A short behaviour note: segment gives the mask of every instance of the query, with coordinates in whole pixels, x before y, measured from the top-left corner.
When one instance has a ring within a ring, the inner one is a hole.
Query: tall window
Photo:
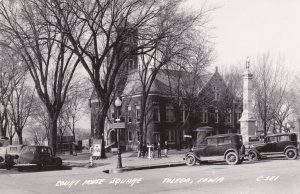
[[[184,108],[182,108],[180,112],[179,117],[180,122],[185,122],[187,115],[187,110]]]
[[[154,105],[156,106],[153,106],[153,121],[156,122],[160,122],[160,110],[158,105]]]
[[[140,122],[141,113],[140,106],[136,106],[136,121],[137,123]]]
[[[175,141],[175,130],[169,130],[169,139],[168,137],[169,141]]]
[[[128,106],[127,109],[127,122],[130,123],[132,122],[132,111],[131,106]]]
[[[214,100],[219,101],[220,99],[220,95],[219,90],[217,86],[214,86],[213,88],[214,96]]]
[[[227,109],[226,119],[226,123],[227,123],[231,124],[232,123],[231,110],[232,109]]]
[[[217,110],[215,110],[215,122],[218,123],[219,123],[219,111]]]
[[[128,134],[128,140],[130,143],[133,139],[132,136],[132,133],[129,129]]]
[[[175,118],[174,109],[172,106],[166,106],[166,122],[175,122]]]
[[[201,120],[202,123],[207,123],[208,121],[208,113],[207,108],[202,108],[200,112]]]

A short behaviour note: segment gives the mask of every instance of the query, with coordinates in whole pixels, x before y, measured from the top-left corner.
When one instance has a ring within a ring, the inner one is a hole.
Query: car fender
[[[235,152],[238,156],[239,155],[237,150],[235,149],[229,149],[225,151],[224,155],[224,159],[226,159],[226,157],[227,153],[231,152]]]
[[[199,156],[198,158],[197,155],[193,152],[188,152],[185,156],[185,158],[190,155],[192,155],[198,160],[200,160]]]
[[[247,157],[249,154],[247,154],[251,151],[257,152],[256,153],[258,157],[258,158],[262,158],[263,157],[258,150],[254,148],[249,148],[251,149],[247,149],[246,153]]]
[[[287,146],[284,150],[285,153],[287,151],[285,150],[292,148],[292,149],[296,149],[297,153],[298,152],[298,148],[296,146],[291,145]]]

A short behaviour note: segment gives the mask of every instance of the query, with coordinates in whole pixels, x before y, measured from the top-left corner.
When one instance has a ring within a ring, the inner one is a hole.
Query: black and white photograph
[[[163,194],[268,194],[300,194],[300,22],[300,0],[117,0],[0,0],[0,194]]]

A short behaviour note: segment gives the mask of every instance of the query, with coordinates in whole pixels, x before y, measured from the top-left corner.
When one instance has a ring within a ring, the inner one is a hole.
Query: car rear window
[[[279,141],[290,141],[290,137],[285,135],[286,136],[279,136]]]

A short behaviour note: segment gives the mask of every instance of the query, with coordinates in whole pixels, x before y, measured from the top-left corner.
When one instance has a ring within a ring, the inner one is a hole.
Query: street
[[[186,166],[148,170],[131,171],[118,174],[107,174],[101,171],[97,168],[90,169],[84,168],[74,168],[71,170],[30,171],[20,172],[13,170],[8,171],[3,169],[0,170],[1,193],[10,194],[22,193],[26,194],[39,193],[116,193],[118,192],[136,194],[134,193],[234,193],[238,194],[257,193],[300,193],[300,188],[299,184],[300,176],[300,160],[287,160],[281,157],[280,159],[264,160],[255,163],[245,162],[240,165],[231,166],[224,163],[205,164],[191,167]]]

